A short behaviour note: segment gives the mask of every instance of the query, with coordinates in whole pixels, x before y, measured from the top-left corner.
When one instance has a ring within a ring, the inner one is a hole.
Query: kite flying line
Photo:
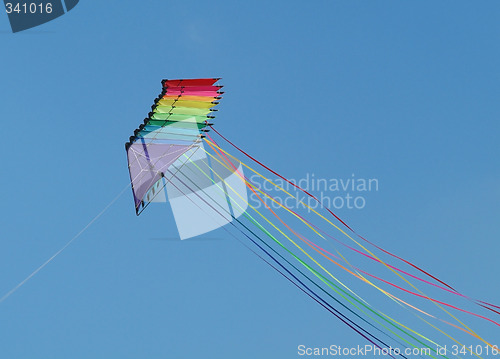
[[[0,304],[3,302],[25,284],[39,272],[51,262],[59,255],[77,239],[96,221],[119,199],[128,188],[131,184],[127,184],[113,200],[109,203],[89,222],[72,238],[63,246],[42,264],[37,268],[23,280],[20,282],[3,296],[0,299]]]

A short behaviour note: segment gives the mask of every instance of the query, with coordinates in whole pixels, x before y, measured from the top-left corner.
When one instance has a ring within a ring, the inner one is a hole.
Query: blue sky
[[[12,35],[6,15],[0,16],[0,38],[2,50],[0,115],[4,131],[0,185],[4,205],[1,210],[0,291],[5,294],[74,236],[129,183],[124,143],[147,114],[164,78],[222,77],[226,93],[218,110],[217,129],[287,177],[300,178],[311,172],[322,178],[377,177],[380,190],[367,194],[367,206],[361,210],[339,209],[339,214],[368,238],[429,270],[467,293],[498,304],[498,270],[500,197],[499,135],[500,57],[500,4],[495,1],[471,2],[327,1],[175,2],[82,1],[73,11],[45,25]],[[167,207],[151,208],[137,219],[130,190],[60,256],[1,305],[0,358],[295,358],[297,345],[361,344],[361,339],[257,259],[251,252],[220,230],[207,235],[207,240],[177,241],[175,223]]]

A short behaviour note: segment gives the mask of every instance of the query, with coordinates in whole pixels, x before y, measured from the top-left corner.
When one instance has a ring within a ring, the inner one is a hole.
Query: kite
[[[223,94],[217,78],[162,80],[162,93],[154,100],[151,112],[126,143],[128,165],[136,214],[140,215],[151,203],[169,201],[181,239],[191,238],[221,228],[246,246],[261,259],[327,311],[370,343],[374,351],[367,354],[407,358],[411,356],[442,358],[460,357],[460,354],[478,357],[500,354],[497,344],[472,328],[463,317],[469,317],[486,322],[498,331],[500,323],[491,316],[500,315],[500,307],[459,292],[454,287],[413,263],[384,249],[358,233],[330,209],[324,206],[317,197],[246,152],[214,127],[215,112]],[[269,186],[287,198],[293,198],[303,205],[306,211],[300,211],[286,205],[287,201],[279,201],[268,192]],[[386,298],[388,311],[371,304],[369,299],[376,295]],[[371,292],[363,295],[352,287],[354,282],[364,284]],[[404,310],[402,319],[396,318],[396,310]],[[234,151],[245,158],[246,163],[234,155]],[[409,319],[419,322],[418,329]],[[308,201],[300,200],[298,194],[306,197]],[[320,204],[319,208],[311,205],[311,201]],[[230,150],[220,145],[219,141],[226,144]],[[477,307],[484,312],[478,314]],[[451,350],[454,345],[459,351]],[[250,201],[251,196],[257,203]]]
[[[206,154],[202,140],[214,118],[215,108],[222,96],[221,86],[215,85],[217,78],[206,79],[162,80],[162,92],[155,100],[149,115],[137,129],[126,144],[128,163],[136,212],[138,216],[151,202],[165,202],[168,196],[174,215],[181,240],[192,237],[211,231],[232,221],[232,216],[238,217],[245,211],[246,195],[245,186],[236,171],[240,174],[244,171],[239,164],[237,169],[227,169],[216,163],[212,165]],[[231,188],[245,196],[239,201],[228,195],[214,200],[219,194],[221,187]],[[223,207],[227,214],[215,220],[205,214],[214,205]],[[220,180],[215,182],[205,174],[215,172],[219,174]],[[199,200],[200,195],[205,202]]]

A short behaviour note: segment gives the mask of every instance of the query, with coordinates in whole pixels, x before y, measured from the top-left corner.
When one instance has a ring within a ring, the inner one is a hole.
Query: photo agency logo
[[[266,206],[274,209],[278,209],[283,206],[289,209],[303,209],[307,211],[317,210],[321,206],[333,209],[339,209],[360,210],[366,208],[368,193],[379,192],[379,180],[376,178],[367,178],[359,177],[354,174],[350,176],[341,178],[321,178],[312,173],[307,173],[304,177],[297,179],[293,179],[285,180],[278,178],[272,181],[262,181],[258,175],[254,175],[249,179],[259,192],[264,191],[267,195],[261,196],[256,193],[250,193],[250,202],[254,208],[258,209]],[[313,198],[297,188],[298,186],[315,197]]]
[[[37,1],[33,0],[29,1],[16,1],[4,0],[5,7],[12,30],[15,33],[38,26],[53,20],[63,15],[73,9],[79,2],[79,0],[63,0]]]

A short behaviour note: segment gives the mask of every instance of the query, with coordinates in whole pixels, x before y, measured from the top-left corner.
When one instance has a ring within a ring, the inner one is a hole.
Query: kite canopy
[[[149,115],[139,127],[135,130],[134,134],[126,144],[128,163],[136,211],[137,215],[156,197],[159,184],[163,177],[168,177],[168,168],[182,156],[201,146],[202,133],[209,131],[205,128],[212,123],[208,122],[214,118],[213,114],[223,92],[219,91],[223,88],[214,84],[220,79],[216,78],[206,78],[204,79],[190,79],[162,80],[162,92],[155,100]]]

